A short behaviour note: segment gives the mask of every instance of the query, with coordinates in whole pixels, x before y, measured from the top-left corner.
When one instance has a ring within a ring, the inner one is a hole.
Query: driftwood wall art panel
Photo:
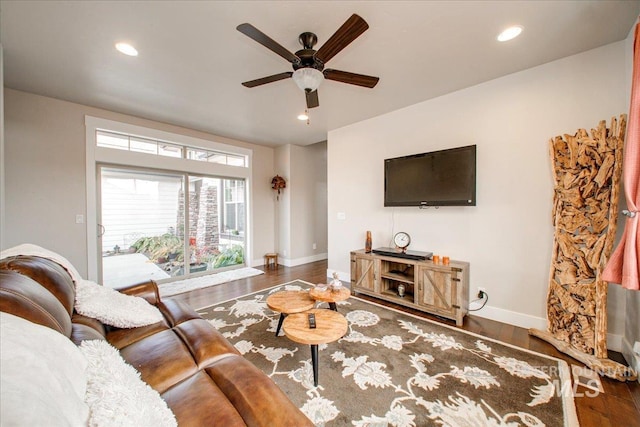
[[[547,307],[548,311],[549,331],[560,340],[567,342],[580,351],[602,358],[607,358],[606,339],[607,328],[606,305],[607,284],[599,278],[611,253],[615,236],[626,117],[622,116],[618,122],[614,117],[608,130],[605,121],[601,121],[597,129],[591,129],[591,136],[582,128],[574,135],[557,136],[549,142],[555,187],[553,209],[553,222],[555,229]]]
[[[612,118],[608,129],[604,120],[590,133],[581,128],[573,135],[557,136],[549,141],[554,183],[554,192],[552,218],[555,229],[547,301],[548,332],[531,330],[532,334],[543,338],[570,355],[582,354],[593,357],[580,360],[600,371],[607,370],[602,364],[593,362],[607,358],[607,284],[600,276],[612,251],[616,231],[623,148],[626,125],[626,115],[621,115],[619,119]]]

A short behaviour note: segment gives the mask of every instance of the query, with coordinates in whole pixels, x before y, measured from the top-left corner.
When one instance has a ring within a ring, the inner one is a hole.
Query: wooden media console
[[[449,265],[436,264],[431,260],[413,260],[371,253],[367,253],[363,250],[351,251],[351,291],[353,295],[360,293],[426,312],[455,321],[457,326],[462,326],[464,316],[468,313],[469,295],[469,262],[450,261]],[[404,286],[404,292],[398,291]]]

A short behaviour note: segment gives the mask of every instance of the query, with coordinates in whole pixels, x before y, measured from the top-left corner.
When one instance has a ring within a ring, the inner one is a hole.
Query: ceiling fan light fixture
[[[293,72],[292,78],[296,84],[300,89],[304,91],[308,91],[312,92],[318,89],[318,88],[324,79],[324,76],[322,72],[314,68],[300,68]]]

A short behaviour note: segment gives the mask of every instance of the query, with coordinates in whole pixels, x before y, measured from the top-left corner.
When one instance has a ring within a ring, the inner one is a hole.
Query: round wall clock
[[[407,248],[409,245],[411,241],[410,236],[405,232],[399,232],[394,235],[393,241],[397,248],[402,249],[403,252],[406,252]]]

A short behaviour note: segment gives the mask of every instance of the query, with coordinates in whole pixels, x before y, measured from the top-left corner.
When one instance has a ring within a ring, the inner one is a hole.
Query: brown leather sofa
[[[75,287],[67,271],[55,262],[40,257],[20,256],[0,260],[0,310],[51,328],[66,336],[76,344],[88,339],[104,339],[119,350],[122,357],[141,373],[141,378],[160,394],[174,414],[180,426],[312,426],[311,422],[266,375],[245,359],[239,353],[210,323],[203,319],[187,305],[170,299],[161,302],[156,284],[152,281],[120,289],[124,293],[142,297],[159,309],[164,317],[164,321],[152,325],[130,329],[120,329],[106,326],[96,320],[80,315],[74,311]]]

